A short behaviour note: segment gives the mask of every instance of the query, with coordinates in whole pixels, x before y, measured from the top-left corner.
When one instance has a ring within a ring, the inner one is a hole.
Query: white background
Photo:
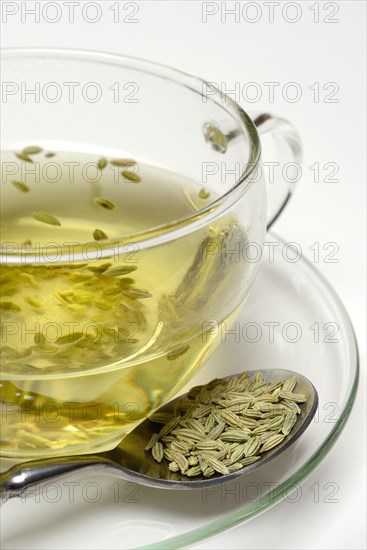
[[[364,171],[365,135],[365,64],[364,44],[366,5],[364,1],[315,2],[273,2],[274,22],[270,21],[268,2],[258,2],[256,12],[252,2],[240,2],[240,20],[236,23],[234,15],[226,14],[225,9],[234,7],[235,2],[217,3],[218,12],[203,22],[203,2],[138,2],[137,24],[122,21],[132,10],[121,2],[120,23],[114,23],[109,1],[99,2],[104,16],[94,24],[82,19],[81,9],[87,2],[80,0],[73,23],[68,22],[68,11],[63,2],[57,2],[62,9],[61,20],[53,24],[42,19],[38,24],[29,15],[23,23],[19,12],[2,23],[2,47],[30,46],[82,48],[128,54],[164,63],[224,86],[223,91],[239,88],[242,96],[237,98],[246,110],[270,111],[290,119],[301,134],[304,145],[303,175],[294,198],[276,225],[276,231],[287,240],[299,243],[305,256],[314,261],[313,251],[309,247],[318,241],[321,253],[317,266],[339,294],[351,316],[360,346],[362,374],[358,398],[348,424],[334,448],[321,465],[305,483],[309,487],[317,481],[322,487],[327,481],[339,484],[338,503],[314,502],[312,492],[291,507],[284,502],[250,522],[212,539],[198,544],[194,548],[241,548],[245,538],[248,545],[259,549],[288,548],[346,549],[365,548],[365,404],[365,252],[364,229],[366,176]],[[335,263],[325,262],[324,244],[332,242],[339,246]],[[330,170],[322,168],[328,162],[337,164],[336,182],[324,181]],[[292,89],[286,86],[295,81],[303,94],[298,101],[292,102]],[[258,102],[250,102],[255,90],[245,86],[254,81],[263,96]],[[34,2],[4,2],[3,11],[7,5],[32,8]],[[272,102],[266,82],[279,83]],[[316,182],[310,165],[320,165],[320,181]],[[315,97],[315,82],[319,85],[320,97]],[[93,19],[96,12],[91,8],[86,15]],[[48,18],[53,19],[55,12],[49,7]],[[248,12],[241,11],[247,3]]]

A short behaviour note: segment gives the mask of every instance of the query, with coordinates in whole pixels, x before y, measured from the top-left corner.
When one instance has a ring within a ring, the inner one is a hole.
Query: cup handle
[[[265,178],[267,186],[268,202],[268,214],[267,229],[269,230],[283,211],[294,192],[296,184],[299,180],[301,171],[302,149],[301,140],[299,135],[292,124],[284,119],[266,113],[251,116],[261,138],[262,148],[265,152],[265,161],[263,157],[263,167],[265,171]],[[267,150],[270,145],[272,150],[269,156]],[[271,161],[272,156],[274,160]]]

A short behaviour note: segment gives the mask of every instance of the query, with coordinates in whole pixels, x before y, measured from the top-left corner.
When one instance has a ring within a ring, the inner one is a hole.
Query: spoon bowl
[[[28,488],[48,483],[56,478],[72,480],[95,474],[104,474],[124,479],[139,484],[167,489],[195,489],[222,484],[254,471],[282,453],[300,437],[309,425],[318,407],[318,394],[312,383],[306,377],[289,370],[275,369],[253,371],[263,375],[265,382],[274,382],[295,376],[297,381],[296,392],[306,395],[307,401],[299,405],[301,410],[296,423],[287,437],[278,445],[263,454],[260,460],[237,471],[226,475],[217,474],[209,478],[198,476],[191,478],[179,473],[169,470],[167,460],[157,464],[149,452],[144,450],[153,433],[159,431],[160,427],[148,418],[141,423],[113,449],[108,451],[89,455],[58,457],[25,462],[14,466],[0,476],[0,493],[1,503],[6,502],[9,498],[21,496]],[[184,397],[181,395],[162,407],[158,412],[171,412],[176,402]],[[239,375],[236,374],[222,379],[227,380]]]

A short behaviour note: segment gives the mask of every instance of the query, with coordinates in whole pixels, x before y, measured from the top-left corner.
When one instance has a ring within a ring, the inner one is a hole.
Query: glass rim
[[[130,252],[125,248],[130,244],[139,250],[152,247],[178,238],[186,234],[189,227],[191,232],[208,224],[229,209],[251,186],[254,180],[250,177],[257,166],[260,158],[261,148],[259,136],[255,125],[249,115],[234,101],[217,87],[211,83],[216,96],[211,96],[207,99],[217,104],[222,108],[231,112],[240,130],[248,137],[249,145],[248,159],[241,174],[232,187],[212,202],[202,208],[187,215],[158,226],[142,231],[100,241],[86,241],[82,243],[73,244],[72,261],[70,257],[70,249],[67,245],[60,243],[50,243],[54,246],[43,245],[42,249],[47,246],[47,260],[54,263],[84,260],[83,248],[93,245],[96,249],[96,254],[98,259],[109,257],[114,254]],[[205,80],[161,63],[137,57],[107,52],[69,48],[31,48],[2,48],[0,55],[1,64],[7,59],[22,57],[42,57],[72,59],[82,61],[91,61],[129,68],[168,80],[203,96],[203,84],[207,84]],[[23,263],[26,256],[26,262],[39,261],[40,248],[22,247],[19,251],[19,246],[9,250],[9,242],[5,248],[1,243],[0,250],[2,263]]]
[[[317,269],[309,259],[303,256],[297,266],[301,265],[307,272],[308,276],[313,278],[323,295],[330,299],[342,319],[348,355],[346,361],[353,369],[350,374],[350,384],[345,393],[343,405],[340,410],[338,419],[331,424],[332,428],[311,456],[291,474],[288,478],[283,480],[272,489],[271,500],[267,491],[249,505],[243,505],[234,511],[225,513],[221,517],[186,532],[169,537],[163,540],[138,546],[135,550],[168,550],[175,548],[185,547],[221,534],[230,529],[246,522],[265,512],[281,501],[308,478],[322,462],[334,446],[346,425],[351,413],[357,395],[360,371],[360,358],[356,334],[350,316],[337,292],[322,273]],[[276,233],[270,231],[269,235],[282,244],[286,244],[286,239],[281,237]]]

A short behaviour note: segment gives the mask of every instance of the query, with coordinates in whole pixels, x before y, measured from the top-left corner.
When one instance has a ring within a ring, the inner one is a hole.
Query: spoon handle
[[[26,462],[14,466],[9,470],[0,475],[0,506],[11,498],[20,496],[29,489],[37,485],[42,491],[42,486],[46,485],[56,478],[61,479],[77,477],[78,479],[96,473],[96,469],[99,470],[106,468],[110,469],[111,465],[109,461],[99,456],[91,455],[87,456],[75,456]]]

